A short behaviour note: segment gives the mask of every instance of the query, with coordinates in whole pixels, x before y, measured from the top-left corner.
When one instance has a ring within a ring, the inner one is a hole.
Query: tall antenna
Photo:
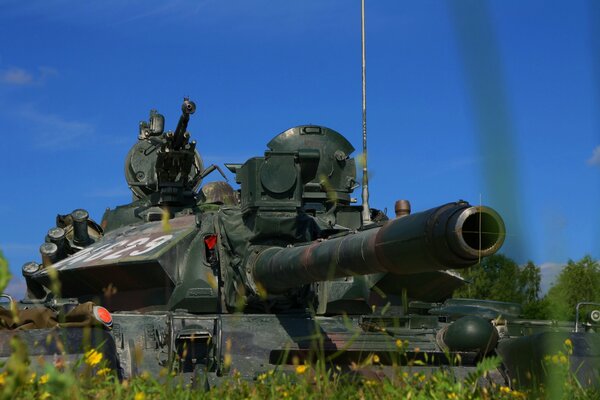
[[[368,188],[367,152],[367,137],[366,114],[366,52],[365,29],[365,0],[361,0],[361,20],[362,42],[362,123],[363,145],[363,152],[362,157],[363,161],[362,180],[362,215],[363,223],[371,224],[370,209],[368,201],[369,197]]]

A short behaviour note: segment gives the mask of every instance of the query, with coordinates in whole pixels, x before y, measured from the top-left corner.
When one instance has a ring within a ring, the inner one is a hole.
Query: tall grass
[[[526,391],[513,390],[508,387],[492,384],[481,385],[489,373],[498,367],[499,358],[488,358],[479,363],[475,371],[462,380],[457,380],[449,370],[440,369],[429,375],[403,368],[397,368],[391,376],[385,377],[377,372],[380,368],[375,357],[359,369],[367,374],[341,373],[341,369],[327,369],[320,365],[299,365],[287,373],[274,369],[258,375],[254,381],[243,380],[233,366],[230,375],[224,378],[221,384],[210,389],[194,388],[166,369],[157,377],[144,373],[130,380],[119,381],[114,372],[106,367],[101,353],[93,349],[88,350],[82,358],[73,365],[67,366],[56,363],[43,365],[42,372],[34,372],[28,362],[27,349],[16,337],[11,343],[13,351],[0,374],[0,400],[17,399],[126,399],[135,400],[158,399],[180,400],[189,399],[263,399],[267,398],[290,399],[385,399],[514,399],[537,398],[600,399],[600,393],[592,389],[583,389],[569,374],[568,363],[563,352],[547,359],[550,364],[559,364],[562,368],[559,375],[554,376],[559,387],[546,388],[542,385]]]

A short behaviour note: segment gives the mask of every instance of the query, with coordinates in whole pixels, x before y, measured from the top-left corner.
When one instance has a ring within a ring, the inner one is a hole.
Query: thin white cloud
[[[587,160],[587,164],[591,166],[593,166],[600,165],[600,145],[593,150],[593,152],[592,157]]]
[[[17,67],[11,67],[0,70],[0,83],[15,86],[20,86],[41,85],[45,83],[47,79],[58,75],[58,71],[54,68],[47,66],[39,66],[35,72],[31,72],[23,68]]]
[[[38,69],[39,75],[39,80],[41,83],[45,82],[47,78],[58,76],[58,72],[55,68],[47,66],[40,66],[36,69]]]
[[[256,20],[270,21],[275,19],[288,29],[295,29],[302,33],[306,28],[305,23],[307,17],[313,20],[328,15],[332,15],[331,10],[345,10],[334,3],[317,1],[309,2],[298,2],[293,8],[294,12],[290,12],[286,1],[275,6],[268,0],[259,0],[251,2],[244,0],[221,1],[217,0],[174,0],[167,2],[159,0],[107,0],[92,2],[86,1],[74,2],[70,0],[27,0],[3,0],[3,16],[10,18],[29,18],[33,17],[51,21],[59,21],[64,24],[94,26],[101,22],[103,29],[114,29],[133,22],[145,22],[150,26],[170,26],[174,23],[181,23],[180,28],[184,29],[195,26],[200,23],[204,25],[210,24],[221,27],[228,23],[228,29],[257,29]],[[269,25],[263,23],[259,28],[267,30]]]
[[[35,82],[32,74],[21,68],[12,67],[12,68],[7,69],[0,72],[0,82],[11,85],[21,86],[25,85],[29,85]]]
[[[31,127],[34,139],[34,146],[47,149],[57,149],[78,147],[93,135],[95,129],[91,124],[81,121],[68,119],[56,114],[42,112],[35,109],[31,104],[18,108],[18,114],[22,119],[27,121]]]

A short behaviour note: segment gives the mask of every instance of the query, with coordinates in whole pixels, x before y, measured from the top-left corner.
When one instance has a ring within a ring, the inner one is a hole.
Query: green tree
[[[522,303],[525,316],[529,318],[544,318],[545,309],[542,302],[539,298],[541,275],[540,269],[530,260],[523,268],[519,267],[515,261],[501,254],[497,254],[486,258],[479,264],[463,271],[462,276],[471,283],[453,292],[455,297],[472,298]]]
[[[580,260],[576,262],[569,260],[567,264],[562,270],[555,283],[550,289],[546,297],[549,318],[565,320],[564,319],[574,320],[575,312],[575,307],[578,302],[585,301],[600,302],[600,266],[597,260],[592,259],[588,254]]]

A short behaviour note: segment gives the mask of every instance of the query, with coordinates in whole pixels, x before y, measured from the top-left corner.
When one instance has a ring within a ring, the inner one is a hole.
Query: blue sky
[[[0,0],[0,125],[3,131],[0,158],[0,245],[16,278],[24,261],[39,259],[38,248],[57,214],[84,207],[99,221],[105,208],[128,202],[130,197],[123,175],[124,156],[136,139],[138,121],[147,119],[150,107],[165,114],[167,127],[174,130],[182,97],[189,96],[199,105],[189,127],[206,164],[244,161],[263,152],[271,137],[292,126],[308,123],[327,125],[347,136],[357,149],[361,147],[361,107],[360,0],[268,1],[264,0],[86,1]],[[504,252],[521,263],[530,259],[545,269],[546,282],[568,258],[578,259],[587,254],[600,259],[600,4],[591,1],[367,1],[368,117],[371,206],[392,211],[395,199],[408,198],[416,212],[459,198],[492,206],[506,217],[508,236]]]

